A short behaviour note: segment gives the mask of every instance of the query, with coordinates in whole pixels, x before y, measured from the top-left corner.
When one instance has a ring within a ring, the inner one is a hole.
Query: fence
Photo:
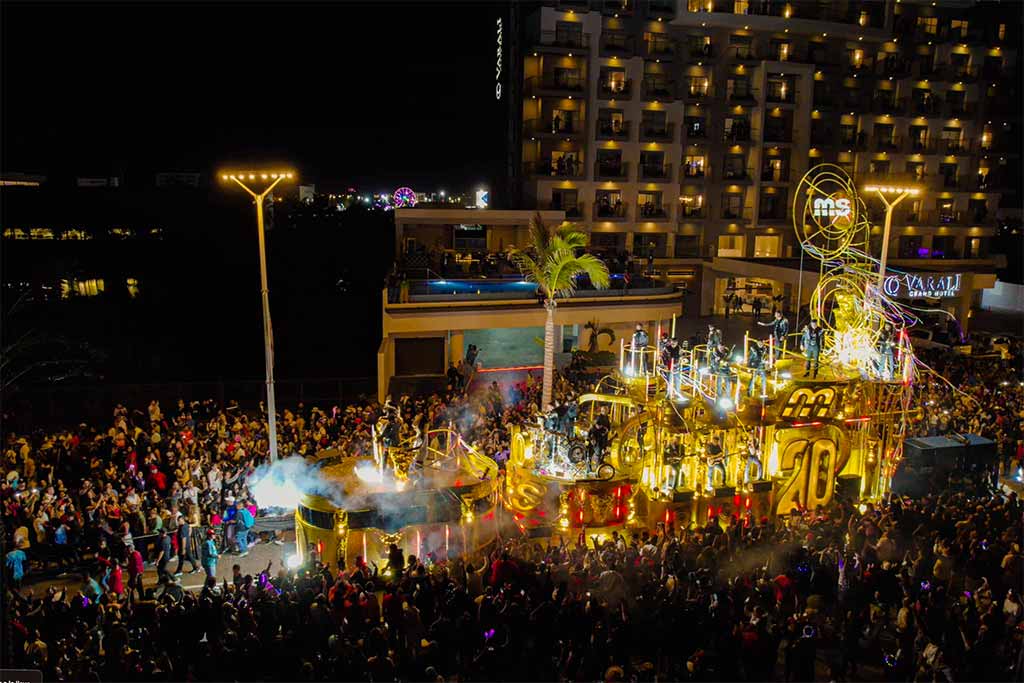
[[[223,405],[228,401],[236,401],[242,409],[253,410],[265,399],[265,381],[256,379],[248,380],[224,380],[135,384],[115,384],[80,386],[58,386],[26,389],[6,398],[4,413],[8,428],[22,431],[39,428],[66,428],[85,422],[98,426],[109,424],[114,406],[121,404],[130,410],[145,411],[150,401],[157,399],[166,413],[181,399],[187,402],[212,399]],[[374,396],[376,391],[376,377],[322,378],[276,380],[275,385],[276,410],[294,409],[299,402],[327,409],[333,405],[356,400],[361,396]]]

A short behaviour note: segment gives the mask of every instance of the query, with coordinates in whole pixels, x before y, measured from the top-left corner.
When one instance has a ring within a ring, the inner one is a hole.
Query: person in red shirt
[[[132,546],[129,552],[128,561],[128,569],[129,577],[128,592],[129,600],[133,601],[136,589],[141,596],[143,591],[142,577],[145,569],[142,555],[139,550]]]
[[[517,564],[510,557],[508,551],[503,551],[499,559],[495,560],[492,565],[491,570],[490,584],[496,588],[500,588],[507,583],[514,583],[518,578],[519,573]]]

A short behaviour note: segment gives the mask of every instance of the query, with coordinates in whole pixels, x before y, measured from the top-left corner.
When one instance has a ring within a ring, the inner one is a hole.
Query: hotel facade
[[[730,0],[614,0],[591,2],[549,1],[522,19],[521,85],[512,91],[521,101],[521,137],[515,149],[523,207],[560,211],[589,230],[593,250],[644,259],[653,254],[658,270],[688,284],[691,305],[702,315],[723,312],[727,295],[734,291],[743,300],[781,296],[790,308],[810,295],[796,264],[801,251],[791,224],[792,195],[806,170],[828,162],[843,168],[859,185],[911,184],[922,191],[902,203],[894,216],[889,248],[890,266],[921,273],[960,274],[961,288],[941,305],[964,319],[983,288],[994,285],[997,261],[989,251],[1004,193],[1017,190],[1020,163],[1018,54],[1020,6],[1007,3],[939,2],[790,2]],[[884,211],[878,198],[864,194],[873,226],[871,252],[879,255]]]

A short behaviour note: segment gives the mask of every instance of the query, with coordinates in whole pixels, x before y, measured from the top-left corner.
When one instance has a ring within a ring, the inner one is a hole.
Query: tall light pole
[[[294,173],[289,171],[237,171],[221,173],[221,180],[225,182],[233,182],[240,186],[254,199],[256,206],[257,225],[260,261],[261,292],[264,334],[268,431],[270,457],[272,462],[278,460],[274,384],[273,335],[269,304],[269,290],[268,286],[264,223],[264,201],[268,194],[280,183],[294,178]],[[266,185],[262,192],[256,192],[246,185],[246,181],[252,182],[261,181]]]
[[[919,194],[920,190],[914,187],[905,187],[886,185],[871,185],[864,188],[865,192],[876,192],[883,203],[886,211],[885,216],[881,249],[880,266],[877,285],[878,291],[882,292],[886,272],[891,228],[894,209],[906,196],[915,196]],[[889,197],[896,197],[890,201]]]

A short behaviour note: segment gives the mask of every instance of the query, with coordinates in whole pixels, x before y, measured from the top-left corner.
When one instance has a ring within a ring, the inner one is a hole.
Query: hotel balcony
[[[675,99],[675,82],[665,78],[659,77],[645,76],[642,82],[642,96],[644,101],[671,100]]]
[[[753,174],[752,169],[742,168],[725,168],[722,173],[722,182],[733,184],[742,184],[752,182],[753,178]]]
[[[626,17],[633,16],[633,7],[636,0],[602,0],[600,3],[600,10],[603,15],[615,17]]]
[[[594,180],[615,181],[621,181],[628,179],[629,162],[623,162],[615,163],[598,161],[594,164]]]
[[[662,183],[672,182],[672,165],[667,163],[663,164],[659,164],[647,163],[638,165],[638,181],[648,181]]]
[[[793,138],[793,131],[787,128],[766,128],[763,133],[763,141],[766,143],[791,143]]]
[[[870,148],[875,151],[896,151],[901,149],[902,141],[901,137],[892,135],[881,135],[879,136],[872,136]]]
[[[797,90],[793,87],[788,87],[783,90],[774,92],[770,91],[766,94],[765,100],[767,103],[778,104],[793,104],[798,95]]]
[[[644,58],[652,60],[669,61],[674,59],[677,49],[675,41],[666,37],[656,36],[649,39],[644,42]]]
[[[557,121],[553,119],[529,119],[524,122],[524,134],[532,137],[545,138],[580,139],[585,133],[585,122]]]
[[[942,112],[942,102],[937,96],[922,100],[912,100],[908,98],[902,98],[899,102],[898,112],[918,116],[939,116]]]
[[[899,215],[902,224],[921,226],[949,226],[962,227],[988,225],[994,224],[994,216],[984,211],[938,210],[913,212],[909,210]]]
[[[567,205],[560,201],[554,199],[546,203],[545,209],[555,211],[564,211],[566,220],[580,220],[584,215],[584,210],[585,206],[583,202],[578,202],[573,205]]]
[[[974,81],[981,75],[981,71],[979,67],[975,66],[956,64],[944,64],[936,66],[936,70],[941,77],[948,81]]]
[[[750,142],[751,138],[751,134],[749,126],[738,129],[734,126],[731,130],[723,132],[723,142],[740,143]]]
[[[675,18],[677,10],[676,4],[676,0],[648,0],[648,4],[647,15],[649,19],[656,20],[660,19],[669,21]]]
[[[626,79],[623,81],[599,81],[597,89],[598,100],[630,99],[632,96],[632,87],[633,83],[632,79]]]
[[[726,91],[726,98],[730,103],[745,104],[752,104],[756,101],[758,93],[756,89],[735,89]]]
[[[650,202],[648,203],[638,204],[636,221],[657,222],[671,221],[671,206],[658,204]]]
[[[943,116],[946,118],[973,118],[977,110],[976,102],[953,102],[947,101],[944,106]]]
[[[548,53],[573,55],[575,53],[588,53],[590,48],[590,34],[558,31],[542,31],[539,37],[533,40],[533,51],[542,51]]]
[[[627,220],[628,214],[628,206],[620,202],[614,205],[597,202],[593,208],[593,221],[600,221],[621,222]]]
[[[641,125],[639,139],[642,142],[659,142],[670,143],[674,141],[675,123],[668,123],[663,126],[657,127],[649,125]]]
[[[610,31],[606,30],[601,32],[600,43],[600,56],[605,57],[618,57],[627,58],[632,57],[636,53],[635,42],[635,37],[624,32],[620,31]]]
[[[763,168],[761,172],[761,181],[764,183],[788,183],[790,180],[790,172],[789,168],[777,169],[769,167],[767,168]]]
[[[682,181],[697,181],[701,182],[707,179],[709,172],[707,165],[700,165],[684,163],[681,168]]]
[[[680,204],[678,213],[680,222],[696,220],[702,220],[707,218],[707,210],[706,206],[694,206],[685,202],[681,202]]]
[[[701,42],[702,43],[687,43],[683,50],[687,58],[687,61],[691,63],[699,63],[714,59],[715,53],[713,44]]]
[[[528,95],[545,96],[562,98],[579,96],[585,93],[586,87],[586,78],[580,75],[560,73],[561,74],[547,74],[526,79],[525,92]]]
[[[618,123],[608,120],[599,119],[597,122],[596,135],[596,140],[607,140],[628,141],[630,138],[630,121],[623,121]]]
[[[544,159],[524,162],[524,172],[527,176],[540,177],[552,177],[570,179],[585,179],[585,164],[578,158],[572,161],[566,162],[563,156],[559,163],[551,159]]]
[[[725,55],[727,60],[742,62],[756,62],[761,60],[754,48],[750,46],[731,45],[726,48]]]
[[[876,114],[891,115],[897,114],[900,110],[899,100],[894,97],[878,96],[877,94],[872,100],[871,111]]]
[[[739,222],[749,222],[752,220],[753,212],[752,208],[746,207],[739,210],[733,210],[727,207],[723,207],[721,213],[721,218],[724,220]]]

